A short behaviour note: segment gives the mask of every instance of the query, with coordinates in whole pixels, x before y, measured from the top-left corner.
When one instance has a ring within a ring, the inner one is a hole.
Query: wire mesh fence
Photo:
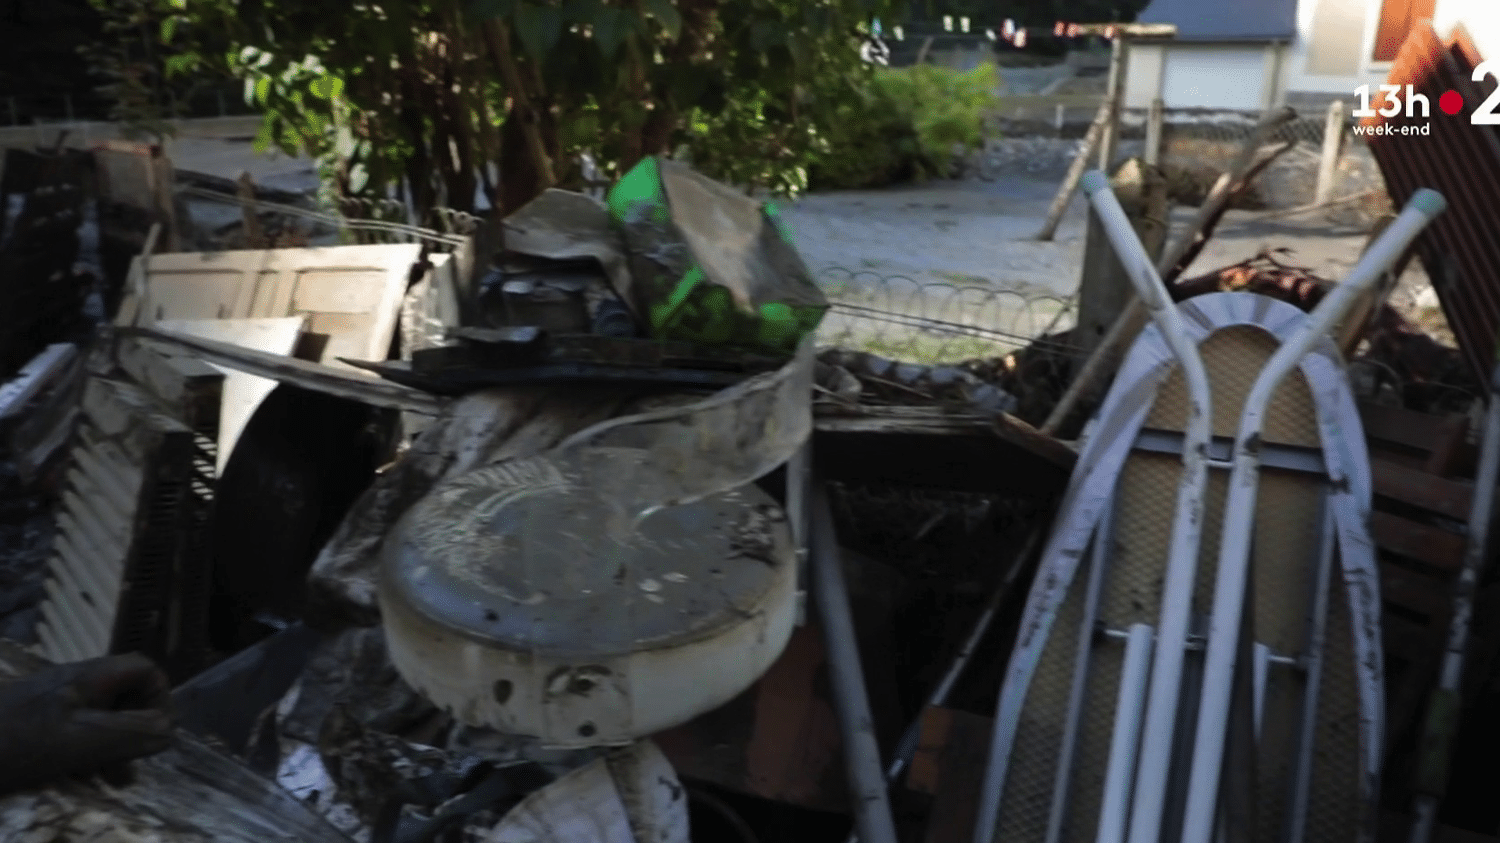
[[[1037,342],[1066,350],[1066,342],[1053,336],[1071,328],[1076,315],[1074,298],[996,287],[913,280],[907,277],[833,267],[821,271],[818,281],[832,304],[819,329],[819,345],[867,352],[900,361],[927,365],[999,358]]]

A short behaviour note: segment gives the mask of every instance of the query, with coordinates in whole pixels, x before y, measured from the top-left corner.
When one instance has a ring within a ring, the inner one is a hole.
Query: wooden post
[[[1050,207],[1042,229],[1037,235],[1037,239],[1044,241],[1052,240],[1062,217],[1088,163],[1098,145],[1109,117],[1111,103],[1107,96],[1102,102],[1077,154],[1070,167]]]
[[[1145,130],[1145,141],[1144,160],[1146,164],[1153,166],[1159,165],[1162,151],[1165,109],[1163,99],[1158,96],[1152,100]]]
[[[1326,120],[1320,160],[1316,183],[1314,204],[1323,204],[1331,199],[1341,150],[1345,119],[1345,103],[1340,99],[1336,99],[1329,104]]]
[[[1125,60],[1127,53],[1126,42],[1124,36],[1116,36],[1112,40],[1108,81],[1106,91],[1106,99],[1109,109],[1109,116],[1101,137],[1100,146],[1099,168],[1107,173],[1111,171],[1118,144],[1123,102],[1124,81],[1126,69]]]
[[[1078,320],[1074,338],[1080,358],[1086,357],[1097,347],[1120,314],[1130,305],[1134,294],[1130,279],[1094,212],[1090,207],[1078,299]],[[1154,262],[1161,259],[1167,232],[1167,180],[1158,168],[1147,165],[1137,158],[1123,163],[1111,181],[1112,188],[1132,222],[1132,226]]]
[[[1255,166],[1261,146],[1268,140],[1274,131],[1296,116],[1291,108],[1283,107],[1263,116],[1252,135],[1244,144],[1229,170],[1219,180],[1191,223],[1158,263],[1158,272],[1169,285],[1173,281],[1172,270],[1185,258],[1204,229],[1221,214],[1235,190]],[[1145,308],[1133,294],[1129,306],[1120,312],[1109,331],[1090,355],[1041,428],[1041,432],[1055,436],[1081,400],[1090,396],[1105,374],[1112,374],[1127,346],[1148,319]]]

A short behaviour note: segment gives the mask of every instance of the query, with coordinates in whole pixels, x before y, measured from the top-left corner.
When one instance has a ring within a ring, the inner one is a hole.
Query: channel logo
[[[1351,112],[1352,116],[1361,119],[1380,117],[1389,119],[1400,116],[1410,119],[1431,120],[1432,103],[1427,95],[1417,92],[1413,85],[1400,86],[1387,84],[1378,86],[1383,104],[1377,109],[1372,102],[1372,86],[1365,85],[1355,89],[1354,93],[1359,100],[1359,106]],[[1475,104],[1469,114],[1469,124],[1479,126],[1500,126],[1500,85],[1484,99]],[[1398,125],[1386,123],[1374,125],[1356,124],[1354,130],[1357,134],[1378,135],[1385,134],[1426,135],[1431,133],[1431,122]],[[1467,105],[1462,94],[1454,90],[1447,90],[1438,97],[1437,108],[1442,114],[1452,117],[1460,115]],[[1487,60],[1478,65],[1473,72],[1472,81],[1479,82],[1492,77],[1500,82],[1500,60]]]

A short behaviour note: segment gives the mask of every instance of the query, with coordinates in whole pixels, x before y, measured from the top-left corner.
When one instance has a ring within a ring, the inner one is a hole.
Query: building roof
[[[1210,2],[1206,0],[1154,0],[1137,18],[1138,22],[1172,24],[1178,27],[1176,41],[1275,41],[1292,39],[1296,32],[1297,0],[1231,0],[1227,2]]]

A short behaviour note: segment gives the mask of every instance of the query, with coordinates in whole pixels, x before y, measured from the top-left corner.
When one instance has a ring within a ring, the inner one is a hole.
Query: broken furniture
[[[312,361],[346,371],[358,371],[339,359],[386,360],[395,341],[397,317],[422,248],[416,245],[387,245],[144,255],[136,257],[115,325],[147,327]],[[264,376],[236,375],[226,385],[218,467],[225,467],[240,433],[272,385]]]
[[[1376,281],[1444,204],[1431,190],[1419,193],[1346,279],[1311,315],[1261,296],[1222,292],[1173,305],[1102,173],[1091,173],[1084,187],[1155,324],[1138,337],[1090,432],[1038,572],[1000,695],[973,836],[974,842],[1062,839],[1203,841],[1214,838],[1227,824],[1248,835],[1278,829],[1283,840],[1361,838],[1374,829],[1383,722],[1377,577],[1364,518],[1369,506],[1368,458],[1348,431],[1358,430],[1358,417],[1337,350],[1325,335],[1363,288]],[[1218,561],[1212,590],[1197,572],[1206,557]],[[1177,490],[1171,517],[1160,508]]]

